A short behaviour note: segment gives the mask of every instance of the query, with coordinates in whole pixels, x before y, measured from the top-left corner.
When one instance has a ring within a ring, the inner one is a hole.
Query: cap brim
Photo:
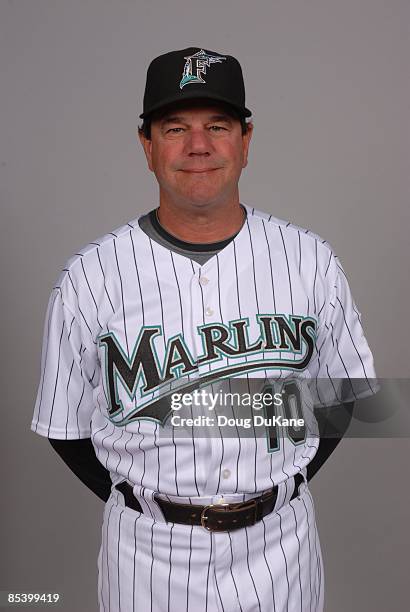
[[[177,95],[169,97],[163,100],[159,104],[155,105],[138,116],[142,119],[149,117],[154,112],[165,107],[173,104],[174,103],[182,103],[186,101],[200,99],[217,101],[227,104],[236,110],[242,117],[250,117],[253,113],[245,107],[241,107],[235,104],[230,100],[217,94],[214,94],[208,90],[207,92],[195,91],[181,95]]]

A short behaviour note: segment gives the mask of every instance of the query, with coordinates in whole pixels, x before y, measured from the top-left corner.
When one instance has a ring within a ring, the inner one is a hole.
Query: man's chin
[[[220,200],[216,194],[213,198],[209,195],[185,194],[184,201],[190,206],[194,207],[198,209],[205,208],[217,205]]]
[[[222,195],[219,190],[211,189],[203,189],[199,188],[181,191],[180,194],[181,200],[182,200],[194,206],[202,207],[211,205],[216,203],[222,199]]]

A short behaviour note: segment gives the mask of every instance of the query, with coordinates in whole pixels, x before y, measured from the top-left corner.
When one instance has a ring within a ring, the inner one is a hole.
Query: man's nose
[[[209,135],[207,131],[203,129],[199,129],[195,130],[191,130],[188,134],[188,137],[186,142],[187,150],[187,154],[210,154],[212,147]]]

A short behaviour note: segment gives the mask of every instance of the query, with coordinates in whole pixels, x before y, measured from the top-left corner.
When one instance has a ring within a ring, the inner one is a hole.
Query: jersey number
[[[269,453],[274,452],[280,448],[280,442],[279,429],[283,430],[283,432],[293,444],[297,445],[303,443],[306,438],[306,429],[305,425],[300,426],[288,425],[277,425],[275,422],[275,405],[264,405],[265,418],[269,424],[266,425],[267,443]],[[303,419],[303,415],[301,403],[301,396],[299,388],[297,384],[293,382],[286,382],[282,388],[282,405],[283,417],[287,419]],[[274,395],[274,390],[272,384],[264,388],[263,392]]]

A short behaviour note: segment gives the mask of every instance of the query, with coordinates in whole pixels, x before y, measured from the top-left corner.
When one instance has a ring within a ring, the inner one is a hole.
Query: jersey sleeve
[[[361,315],[353,298],[344,270],[336,256],[332,255],[326,281],[326,297],[323,310],[323,315],[319,321],[316,345],[316,364],[317,392],[316,403],[320,405],[331,405],[349,402],[372,395],[377,392],[379,388],[376,378],[373,357],[363,331],[361,320]]]
[[[91,436],[90,422],[94,408],[93,393],[94,387],[93,381],[98,379],[98,364],[94,358],[90,340],[84,336],[84,332],[73,313],[64,302],[61,287],[55,287],[51,293],[48,304],[44,329],[41,363],[41,372],[33,418],[31,424],[31,430],[43,436],[60,439],[79,439]]]

